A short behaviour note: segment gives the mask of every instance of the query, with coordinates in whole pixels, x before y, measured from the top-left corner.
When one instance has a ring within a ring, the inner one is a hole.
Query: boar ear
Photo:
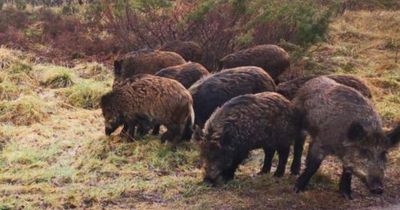
[[[120,76],[122,72],[121,73],[122,69],[122,60],[115,60],[114,63],[114,75],[116,76]]]
[[[366,135],[367,134],[363,127],[360,123],[356,122],[353,122],[350,126],[349,130],[348,131],[347,136],[350,141],[357,141],[363,139]]]
[[[400,125],[399,123],[396,127],[389,131],[386,135],[389,141],[389,147],[393,147],[399,143],[400,141]]]

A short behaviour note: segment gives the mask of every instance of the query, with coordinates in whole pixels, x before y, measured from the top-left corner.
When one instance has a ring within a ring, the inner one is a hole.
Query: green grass
[[[49,65],[37,65],[39,66],[35,66],[35,71],[38,78],[40,84],[46,87],[53,88],[63,88],[72,86],[74,84],[74,80],[76,80],[76,77],[72,71],[73,70],[64,67]]]
[[[99,107],[99,104],[101,96],[105,94],[110,88],[103,82],[99,82],[90,80],[87,80],[83,81],[79,82],[81,83],[76,84],[65,91],[64,93],[67,99],[67,102],[74,106],[83,108],[88,109],[94,109]]]
[[[46,102],[39,98],[38,96],[31,95],[29,96],[23,96],[18,99],[14,101],[7,102],[7,101],[0,102],[0,122],[7,123],[12,123],[16,125],[30,125],[34,123],[42,122],[49,117],[49,113],[51,109]]]
[[[45,64],[35,64],[22,52],[0,48],[0,95],[2,99],[0,103],[0,209],[66,209],[70,208],[85,209],[278,209],[356,209],[384,205],[396,202],[400,184],[398,165],[400,158],[398,150],[391,152],[385,182],[385,195],[372,197],[356,177],[353,181],[354,201],[345,201],[336,190],[341,168],[340,162],[333,158],[328,158],[311,182],[308,191],[300,194],[293,193],[293,187],[296,177],[289,175],[289,164],[286,174],[283,178],[275,178],[272,174],[258,175],[264,156],[262,150],[255,150],[250,156],[237,170],[235,179],[223,186],[215,188],[202,184],[203,173],[199,159],[199,148],[195,142],[181,144],[175,151],[169,144],[161,144],[158,136],[147,136],[140,140],[128,143],[118,136],[105,137],[104,132],[104,120],[98,105],[100,96],[111,89],[112,75],[102,64],[86,63],[69,68]],[[390,27],[382,29],[382,23],[389,24],[398,20],[398,12],[377,14],[362,11],[348,13],[334,21],[331,27],[330,40],[311,48],[304,59],[306,74],[354,74],[366,80],[371,88],[374,96],[374,102],[387,128],[399,120],[400,86],[399,64],[394,63],[394,53],[392,46],[376,51],[383,41],[387,44],[387,36],[395,37],[399,34]],[[272,172],[276,169],[277,161],[275,157]]]

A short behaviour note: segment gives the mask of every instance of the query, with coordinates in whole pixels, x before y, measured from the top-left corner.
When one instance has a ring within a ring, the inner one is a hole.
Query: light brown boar
[[[233,53],[224,57],[225,58],[220,59],[219,69],[231,68],[243,66],[256,66],[262,68],[269,73],[276,83],[278,82],[278,76],[288,69],[290,68],[290,63],[289,54],[282,48],[278,46],[274,45],[260,45],[253,47]]]
[[[132,82],[127,81],[117,86],[111,91],[101,98],[101,106],[105,122],[105,134],[109,135],[122,125],[127,126],[134,125],[146,118],[149,122],[165,125],[167,130],[161,137],[162,142],[171,141],[176,144],[180,141],[183,129],[187,122],[193,123],[194,119],[194,114],[192,106],[192,98],[189,92],[178,82],[174,80],[151,75],[147,75],[139,79],[133,79]]]
[[[185,60],[181,56],[176,53],[172,52],[156,50],[142,50],[130,53],[129,53],[121,59],[114,61],[114,72],[115,80],[121,80],[133,76],[137,74],[154,74],[158,71],[164,68],[177,65],[184,64]]]
[[[165,44],[160,48],[160,50],[167,51],[169,51],[177,53],[183,57],[186,61],[201,62],[203,53],[203,51],[199,44],[195,42],[191,41],[183,41],[175,40],[177,41],[172,41]]]

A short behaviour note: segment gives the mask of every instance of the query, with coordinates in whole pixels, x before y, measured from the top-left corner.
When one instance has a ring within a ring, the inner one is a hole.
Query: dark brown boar
[[[133,82],[126,81],[122,84],[113,88],[113,90],[105,95],[101,99],[101,106],[105,120],[105,133],[109,135],[116,130],[119,126],[123,125],[127,126],[136,124],[144,119],[150,122],[165,125],[168,130],[162,135],[161,139],[163,142],[167,140],[171,141],[175,144],[180,140],[183,129],[187,121],[194,122],[194,114],[192,106],[192,98],[189,92],[178,82],[174,80],[151,75],[147,75],[139,79],[132,80]]]
[[[222,107],[217,109],[206,123],[203,133],[200,136],[201,140],[201,154],[202,160],[205,166],[205,176],[204,181],[216,184],[227,181],[233,178],[235,171],[240,163],[247,157],[250,151],[259,148],[263,148],[265,155],[264,163],[260,173],[269,173],[271,168],[271,162],[276,150],[279,156],[279,163],[274,175],[280,177],[284,175],[290,148],[290,146],[295,140],[303,138],[302,133],[301,120],[293,105],[288,100],[278,93],[268,92],[255,94],[248,94],[236,97],[225,103]]]
[[[201,128],[203,128],[204,124],[217,107],[222,106],[227,101],[237,96],[245,94],[265,92],[266,91],[275,91],[276,86],[272,78],[261,68],[252,66],[245,67],[241,67],[229,69],[219,72],[196,82],[189,90],[193,98],[195,114],[195,124]]]
[[[381,119],[370,100],[354,89],[338,83],[333,80],[326,77],[318,77],[307,82],[298,92],[293,102],[298,110],[304,114],[305,128],[311,136],[311,141],[306,161],[306,167],[296,182],[295,187],[296,192],[303,191],[309,182],[310,178],[314,175],[327,155],[333,155],[337,157],[342,161],[343,169],[339,185],[340,191],[345,197],[351,199],[351,184],[352,174],[356,175],[367,187],[373,194],[381,194],[383,191],[383,181],[387,150],[394,146],[400,139],[400,128],[399,126],[387,134],[383,132]]]
[[[125,79],[137,74],[154,74],[158,71],[164,68],[177,65],[184,64],[185,60],[181,56],[176,53],[172,52],[155,50],[144,50],[140,51],[129,53],[119,60],[114,60],[114,72],[115,80]]]
[[[326,77],[332,79],[341,84],[351,87],[355,89],[368,98],[372,98],[372,95],[370,90],[366,84],[360,79],[354,76],[348,75],[327,75]],[[283,95],[290,100],[294,98],[297,92],[304,84],[310,80],[319,77],[317,76],[307,76],[309,77],[305,77],[296,79],[281,83],[277,86],[277,92]]]
[[[231,68],[243,66],[256,66],[262,68],[269,73],[272,78],[278,83],[278,76],[288,69],[290,68],[290,63],[289,54],[285,50],[278,46],[274,45],[259,45],[254,47],[239,51],[226,56],[220,60],[220,65],[219,69]]]
[[[187,63],[175,66],[168,67],[161,70],[156,73],[155,75],[162,77],[164,77],[177,80],[179,82],[186,88],[188,88],[192,85],[197,81],[205,76],[209,75],[209,73],[207,69],[203,66],[201,64],[192,62]]]
[[[201,62],[203,53],[203,51],[199,44],[195,42],[191,41],[183,41],[175,40],[177,41],[172,41],[165,44],[160,48],[160,50],[167,51],[169,51],[177,53],[183,57],[186,61]]]

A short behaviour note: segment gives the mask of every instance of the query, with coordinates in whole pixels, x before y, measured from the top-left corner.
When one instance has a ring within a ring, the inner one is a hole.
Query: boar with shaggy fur
[[[231,68],[243,66],[255,66],[260,67],[267,71],[276,82],[278,81],[278,76],[288,69],[290,68],[290,63],[289,54],[285,50],[278,46],[274,45],[259,45],[254,47],[236,52],[226,56],[220,60],[220,69]]]
[[[168,128],[161,138],[162,142],[171,141],[175,144],[180,140],[183,129],[187,121],[194,122],[194,115],[192,105],[192,99],[190,93],[178,82],[174,80],[151,75],[147,75],[139,79],[134,79],[132,83],[128,81],[115,87],[112,91],[108,93],[101,98],[101,106],[105,122],[105,134],[109,135],[122,125],[128,126],[132,124],[134,125],[146,119],[150,122],[164,125]]]
[[[229,69],[219,72],[203,79],[195,83],[189,90],[193,98],[195,114],[195,124],[202,128],[203,128],[205,123],[216,108],[222,105],[227,101],[237,96],[245,94],[258,93],[268,91],[275,91],[276,86],[272,78],[261,68],[252,66],[248,66],[246,67],[241,67]]]
[[[354,76],[348,75],[329,75],[325,77],[327,77],[339,83],[353,88],[360,92],[363,95],[368,98],[372,98],[372,95],[370,90],[366,84],[360,79]],[[307,76],[309,77],[305,77],[296,79],[281,83],[277,86],[277,92],[283,95],[290,100],[294,98],[297,92],[304,84],[310,80],[319,77],[317,76]]]
[[[398,143],[400,135],[400,129],[398,127],[387,134],[383,131],[381,119],[370,100],[354,89],[338,83],[333,80],[326,77],[318,77],[307,82],[298,92],[293,101],[297,109],[304,114],[304,120],[307,130],[311,136],[311,141],[306,161],[306,167],[297,180],[295,186],[295,192],[304,191],[310,179],[314,175],[327,155],[333,155],[337,157],[342,161],[343,167],[339,188],[342,195],[351,200],[351,184],[352,174],[356,175],[367,187],[371,193],[380,194],[383,192],[383,182],[386,157],[388,150]]]
[[[175,40],[177,41],[172,41],[165,44],[160,48],[160,50],[167,51],[169,51],[177,53],[183,57],[186,61],[200,62],[202,58],[203,52],[203,51],[199,44],[195,42],[191,41],[183,41]]]
[[[301,120],[290,101],[289,101],[280,94],[271,92],[264,92],[256,94],[249,94],[236,97],[225,103],[222,107],[217,109],[206,123],[202,137],[202,146],[201,155],[205,168],[205,176],[204,181],[214,184],[219,184],[227,181],[233,178],[235,171],[240,163],[246,158],[251,150],[263,148],[265,154],[264,163],[260,173],[269,173],[271,168],[271,162],[276,151],[279,157],[279,163],[274,175],[280,177],[284,175],[291,144],[296,140],[303,138],[300,124]]]
[[[115,80],[119,80],[127,78],[137,74],[154,74],[161,69],[171,66],[179,65],[185,63],[185,60],[181,56],[176,53],[172,52],[155,50],[142,50],[130,53],[129,53],[121,59],[114,61],[114,72]]]
[[[155,74],[157,76],[164,77],[177,80],[179,82],[186,88],[188,88],[194,84],[197,81],[205,76],[209,75],[209,73],[207,69],[203,66],[201,64],[192,62],[187,63],[175,66],[173,66],[162,69]]]

